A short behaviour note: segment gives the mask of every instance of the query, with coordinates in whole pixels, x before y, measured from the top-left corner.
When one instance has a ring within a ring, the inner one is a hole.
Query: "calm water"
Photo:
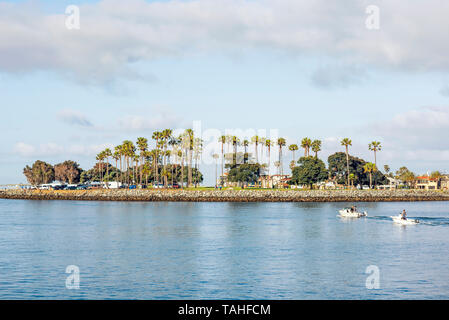
[[[358,206],[367,210],[370,217],[354,220],[343,220],[337,217],[337,209],[347,204],[329,203],[136,203],[0,200],[0,299],[233,299],[382,299],[449,298],[449,203],[441,202],[407,203],[363,203]],[[409,217],[418,217],[423,223],[413,226],[394,225],[388,217],[397,213],[404,208],[408,209]],[[380,290],[368,290],[365,285],[367,275],[365,271],[368,265],[377,265],[380,271]],[[66,268],[70,264],[80,268],[80,288],[72,291],[66,288]]]

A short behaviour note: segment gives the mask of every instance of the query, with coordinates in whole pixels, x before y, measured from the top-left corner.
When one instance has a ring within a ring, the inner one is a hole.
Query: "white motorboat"
[[[351,208],[346,208],[339,210],[340,217],[354,218],[358,218],[367,216],[367,212],[366,211],[362,212],[355,211]]]
[[[418,224],[419,222],[419,220],[415,219],[402,219],[402,217],[400,213],[398,216],[391,216],[392,220],[393,218],[394,223],[405,225],[411,225]]]

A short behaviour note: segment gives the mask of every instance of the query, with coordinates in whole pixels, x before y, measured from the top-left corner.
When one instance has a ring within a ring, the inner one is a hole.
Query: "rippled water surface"
[[[0,200],[0,299],[284,299],[384,299],[449,298],[449,202],[383,203],[361,203],[357,206],[368,211],[369,217],[352,220],[337,218],[337,210],[348,204],[336,203],[143,203]],[[66,289],[67,265],[77,265],[80,271],[80,289],[72,290]],[[398,214],[405,207],[410,217],[416,217],[422,222],[418,225],[402,226],[393,224],[389,216]],[[371,265],[379,267],[380,290],[366,289],[366,268]]]

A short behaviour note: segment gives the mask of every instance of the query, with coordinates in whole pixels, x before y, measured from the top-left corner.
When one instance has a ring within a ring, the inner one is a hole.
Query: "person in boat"
[[[355,207],[353,206],[351,206],[350,211],[351,213],[355,212]]]
[[[402,220],[406,220],[406,216],[407,216],[405,209],[404,209],[401,214],[401,218]]]
[[[354,212],[357,212],[357,206],[354,206]]]

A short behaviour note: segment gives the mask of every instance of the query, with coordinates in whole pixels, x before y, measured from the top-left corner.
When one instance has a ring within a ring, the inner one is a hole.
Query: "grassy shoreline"
[[[270,189],[264,190],[216,190],[212,189],[192,190],[115,190],[81,190],[67,191],[59,190],[55,191],[49,190],[6,190],[0,191],[0,199],[45,200],[105,201],[156,201],[197,202],[360,202],[395,201],[449,201],[449,191],[399,190],[274,190]]]

